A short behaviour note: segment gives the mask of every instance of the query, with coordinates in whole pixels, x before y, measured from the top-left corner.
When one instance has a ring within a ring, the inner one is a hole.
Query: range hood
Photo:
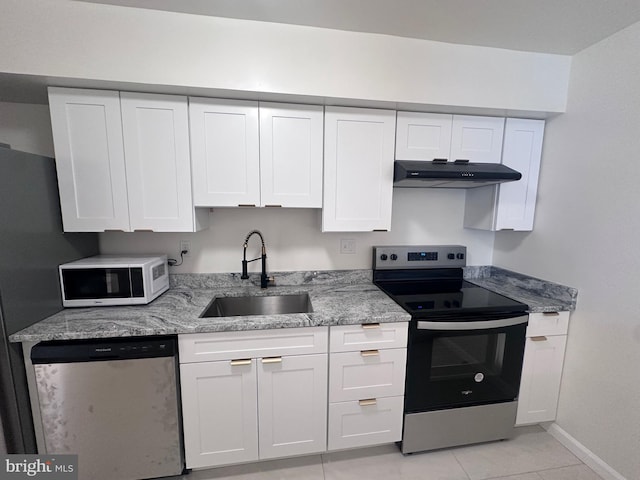
[[[396,160],[394,167],[394,187],[410,187],[414,188],[429,187],[452,188],[471,188],[519,180],[523,176],[518,172],[501,164],[485,163],[473,163],[466,160],[458,160],[451,162],[437,159],[433,161],[420,161]]]

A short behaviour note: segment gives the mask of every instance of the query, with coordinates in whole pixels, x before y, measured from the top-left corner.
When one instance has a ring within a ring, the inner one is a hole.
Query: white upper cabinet
[[[322,208],[323,136],[323,106],[265,103],[261,102],[259,106],[260,130],[260,166],[261,206],[272,206],[312,208]]]
[[[395,127],[395,111],[341,107],[325,107],[325,138],[324,193],[322,221],[322,231],[357,231],[390,230],[391,224]]]
[[[133,231],[137,230],[160,231],[194,231],[205,227],[208,214],[206,210],[194,212],[191,190],[191,175],[187,105],[186,97],[120,92],[57,88],[49,88],[50,106],[64,230],[96,232],[110,230]]]
[[[131,230],[174,231],[194,231],[194,215],[191,188],[187,97],[121,92],[121,103],[129,204]]]
[[[503,164],[521,173],[523,177],[518,181],[505,183],[493,186],[475,188],[467,190],[464,223],[464,227],[488,230],[504,230],[529,231],[533,230],[534,217],[545,120],[515,119],[509,118],[506,122],[502,160]]]
[[[196,206],[232,206],[247,205],[256,206],[260,204],[260,173],[258,103],[251,101],[227,100],[203,98],[189,98],[189,109],[191,135],[193,190],[194,202]]]
[[[410,112],[398,112],[397,117],[396,160],[420,160],[431,161],[437,158],[444,158],[449,159],[451,142],[452,122],[452,115]]]
[[[509,229],[528,231],[533,229],[534,216],[545,123],[544,120],[515,119],[509,118],[506,122],[503,155],[503,164],[521,173],[522,177],[520,181],[500,184],[499,188],[496,221],[496,230]]]
[[[496,117],[489,117],[454,115],[452,123],[450,161],[462,159],[477,163],[501,163],[502,146],[504,130],[504,118]]]
[[[410,112],[398,112],[396,147],[396,160],[406,160],[431,161],[437,158],[442,158],[452,161],[459,159],[480,163],[501,163],[502,147],[504,128],[504,118]]]
[[[119,92],[61,88],[49,87],[49,98],[64,232],[92,232],[110,230],[121,230],[126,231],[130,230],[120,104]]]
[[[194,198],[195,204],[199,206],[267,206],[317,208],[322,207],[322,170],[323,106],[264,103],[245,101],[199,98],[190,98],[190,111]]]

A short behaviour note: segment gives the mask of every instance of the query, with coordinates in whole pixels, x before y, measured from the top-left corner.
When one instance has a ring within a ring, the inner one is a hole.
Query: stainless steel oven
[[[466,248],[461,246],[374,246],[374,283],[412,315],[409,330],[402,452],[407,453],[505,438],[512,434],[515,421],[528,318],[526,305],[490,291],[464,280],[462,267],[466,265]]]

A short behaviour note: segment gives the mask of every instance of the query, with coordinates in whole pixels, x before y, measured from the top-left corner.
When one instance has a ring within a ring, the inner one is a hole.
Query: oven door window
[[[434,331],[416,330],[412,331],[408,355],[406,401],[407,411],[413,412],[461,406],[466,406],[512,400],[516,398],[519,388],[524,347],[526,325],[518,325],[498,329],[466,331]]]

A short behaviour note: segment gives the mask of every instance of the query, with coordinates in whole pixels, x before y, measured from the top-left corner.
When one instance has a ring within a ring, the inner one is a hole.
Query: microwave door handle
[[[461,322],[442,322],[420,321],[417,322],[417,326],[418,330],[458,331],[477,330],[482,330],[520,325],[528,323],[528,315],[518,316],[518,317],[496,320],[481,321]]]

